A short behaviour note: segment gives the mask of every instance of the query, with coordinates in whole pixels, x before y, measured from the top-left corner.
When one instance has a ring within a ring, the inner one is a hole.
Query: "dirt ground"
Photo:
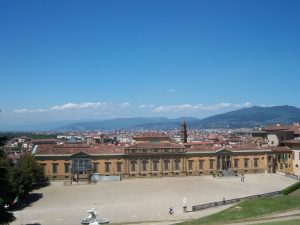
[[[216,201],[220,201],[224,198],[227,199],[281,190],[286,187],[296,182],[296,180],[275,174],[250,174],[245,176],[245,182],[241,182],[240,178],[236,177],[224,178],[214,178],[210,176],[193,177],[163,178],[144,178],[84,185],[63,186],[63,182],[52,182],[50,186],[37,190],[32,193],[43,196],[31,205],[20,211],[14,212],[17,219],[12,225],[26,224],[59,225],[74,225],[79,224],[82,217],[87,216],[86,210],[92,208],[96,208],[103,217],[107,218],[113,223],[127,223],[134,222],[140,224],[147,221],[147,224],[168,224],[193,218],[198,218],[221,210],[229,206],[219,207],[196,212],[183,213],[182,206],[182,201],[185,196],[187,201],[188,210],[191,210],[192,205],[196,205]],[[168,215],[168,209],[172,206],[175,211],[174,215]]]

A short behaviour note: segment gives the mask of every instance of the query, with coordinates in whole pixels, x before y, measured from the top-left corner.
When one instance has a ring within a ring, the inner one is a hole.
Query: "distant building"
[[[295,138],[295,133],[292,129],[291,131],[289,126],[282,126],[279,124],[274,125],[276,126],[269,126],[262,129],[266,132],[267,137],[266,135],[267,141],[269,146],[281,146],[283,141],[291,140]]]

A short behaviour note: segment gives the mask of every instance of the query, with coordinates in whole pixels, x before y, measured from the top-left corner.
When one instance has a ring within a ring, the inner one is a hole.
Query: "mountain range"
[[[196,129],[225,128],[252,128],[256,126],[265,126],[265,125],[278,123],[285,124],[290,124],[296,122],[300,122],[300,109],[293,106],[284,105],[284,106],[263,107],[255,106],[241,109],[201,119],[190,117],[185,118],[186,121],[189,128]],[[121,118],[98,121],[80,122],[73,123],[59,127],[55,130],[66,131],[75,130],[79,131],[92,130],[105,130],[128,129],[162,130],[179,129],[183,118],[168,119],[163,117],[149,118],[139,118]]]

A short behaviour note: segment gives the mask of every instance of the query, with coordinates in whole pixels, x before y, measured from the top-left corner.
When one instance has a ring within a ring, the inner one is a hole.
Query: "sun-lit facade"
[[[251,173],[269,173],[280,172],[289,174],[293,173],[293,151],[287,147],[272,147],[266,148],[254,146],[216,147],[196,147],[175,143],[168,136],[156,133],[147,133],[137,137],[133,137],[135,143],[131,145],[100,144],[92,145],[82,144],[42,145],[38,146],[35,153],[36,159],[43,165],[46,176],[52,179],[67,179],[88,178],[94,173],[105,176],[118,175],[125,179],[134,178],[186,176],[197,176],[206,175],[221,176]]]

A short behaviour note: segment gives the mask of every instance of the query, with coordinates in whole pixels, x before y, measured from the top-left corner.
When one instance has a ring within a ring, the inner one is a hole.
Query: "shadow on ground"
[[[43,196],[43,194],[41,193],[31,193],[27,196],[26,196],[18,206],[17,209],[24,209],[24,208],[32,206],[32,204],[36,202],[42,198]]]

